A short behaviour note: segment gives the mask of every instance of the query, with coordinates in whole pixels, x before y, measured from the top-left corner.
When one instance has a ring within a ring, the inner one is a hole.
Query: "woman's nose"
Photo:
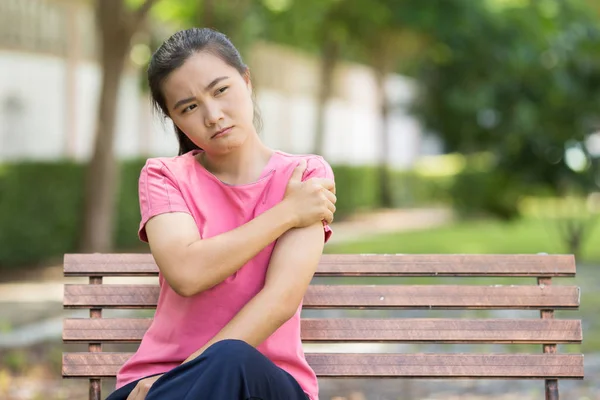
[[[205,122],[206,126],[211,126],[217,124],[222,118],[223,120],[223,114],[221,108],[215,103],[210,103],[206,104],[206,109]]]

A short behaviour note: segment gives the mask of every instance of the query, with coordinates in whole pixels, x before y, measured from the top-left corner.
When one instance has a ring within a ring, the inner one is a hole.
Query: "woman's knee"
[[[223,362],[230,366],[249,363],[256,363],[259,359],[264,357],[257,349],[242,340],[232,339],[226,339],[215,343],[206,350],[204,354],[207,357],[211,358],[215,361]]]
[[[246,342],[242,340],[236,339],[225,339],[217,342],[208,347],[205,353],[213,352],[224,353],[234,352],[238,351],[241,352],[245,352],[249,350],[254,348]]]

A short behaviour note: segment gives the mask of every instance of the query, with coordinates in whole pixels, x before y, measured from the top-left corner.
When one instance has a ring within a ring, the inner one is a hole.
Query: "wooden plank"
[[[581,320],[566,320],[542,321],[535,319],[526,320],[510,319],[484,319],[480,320],[466,319],[412,319],[302,319],[301,324],[302,340],[308,342],[349,342],[382,341],[416,343],[545,343],[580,343],[582,339]]]
[[[484,355],[474,354],[356,354],[334,353],[311,353],[306,355],[307,360],[319,377],[391,377],[422,378],[457,378],[466,379],[470,378],[535,379],[584,379],[583,356],[579,354],[534,354],[488,354]],[[63,353],[62,377],[113,377],[124,362],[131,357],[132,353]]]
[[[62,335],[63,341],[68,343],[79,342],[106,342],[135,343],[140,342],[143,336],[152,323],[153,318],[105,318],[100,320],[86,319],[64,319]]]
[[[572,309],[579,307],[579,288],[575,286],[512,286],[440,285],[310,285],[304,299],[304,308],[360,308],[437,309]],[[87,285],[67,284],[64,293],[64,307],[69,308],[156,308],[159,292],[159,285]]]
[[[386,377],[445,378],[566,378],[583,379],[583,355],[522,355],[493,354],[483,355],[451,354],[308,354],[306,359],[320,377]]]
[[[530,254],[516,255],[501,255],[450,254],[430,255],[340,254],[324,254],[315,276],[531,276],[535,277],[554,276],[575,276],[576,265],[573,255],[534,255]],[[88,276],[92,275],[111,276],[136,276],[157,275],[158,269],[151,254],[67,254],[64,258],[64,272],[66,276]]]
[[[366,342],[370,341],[385,342],[426,343],[432,342],[441,343],[580,343],[582,339],[582,328],[580,320],[501,319],[393,319],[313,319],[303,318],[301,322],[301,334],[303,342]],[[152,322],[151,318],[136,318],[120,319],[64,319],[63,338],[64,342],[139,342]]]

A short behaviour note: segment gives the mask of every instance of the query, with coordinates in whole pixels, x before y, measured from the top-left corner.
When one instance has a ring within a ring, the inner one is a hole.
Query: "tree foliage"
[[[600,49],[597,45],[600,38],[598,16],[590,11],[584,2],[575,0],[553,1],[495,1],[454,3],[463,5],[456,13],[438,21],[433,32],[435,43],[424,56],[416,74],[421,86],[421,96],[415,109],[428,128],[442,135],[449,151],[471,152],[492,151],[496,156],[497,167],[513,180],[544,185],[559,194],[575,189],[587,191],[599,186],[594,181],[599,163],[589,153],[585,144],[590,134],[600,130]]]

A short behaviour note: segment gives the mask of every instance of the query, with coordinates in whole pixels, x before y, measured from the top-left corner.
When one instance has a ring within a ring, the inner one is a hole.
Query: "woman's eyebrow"
[[[205,88],[205,91],[207,91],[211,89],[221,81],[229,78],[227,76],[223,76],[215,79]]]
[[[175,110],[179,108],[181,106],[187,103],[189,103],[197,99],[194,97],[190,97],[177,101],[173,107],[173,110]]]
[[[194,97],[187,97],[189,98],[182,99],[176,102],[174,106],[173,105],[173,110],[177,109],[181,106],[185,104],[193,101],[197,99]],[[220,82],[224,80],[230,78],[226,76],[222,76],[215,79],[205,88],[205,92],[210,90]]]

